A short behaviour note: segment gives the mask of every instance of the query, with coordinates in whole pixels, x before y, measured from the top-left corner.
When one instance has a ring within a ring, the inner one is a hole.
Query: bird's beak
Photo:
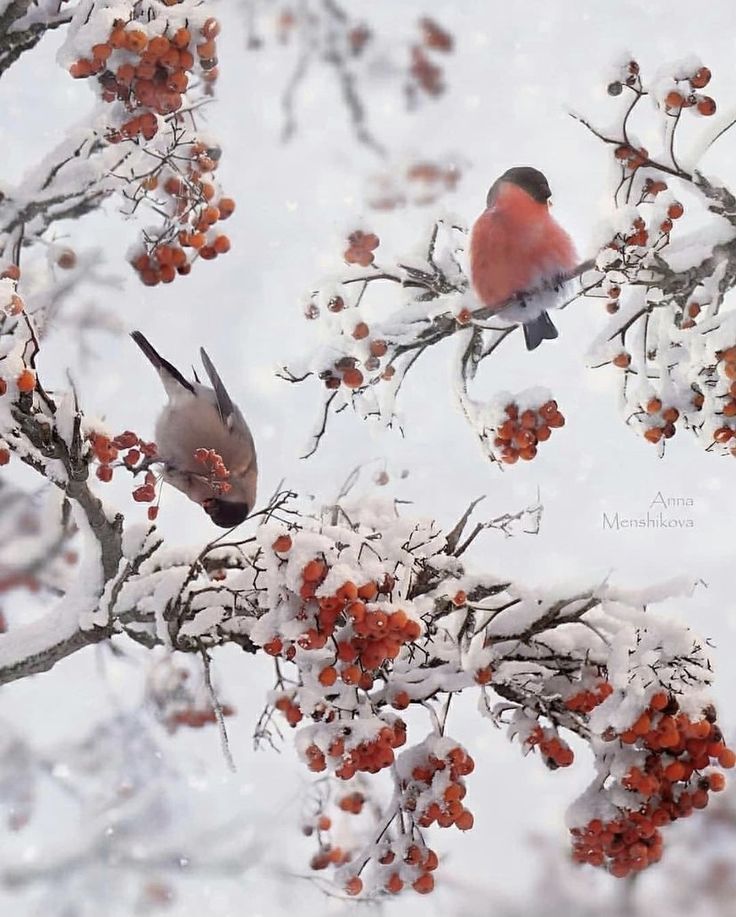
[[[551,196],[547,201],[547,205],[549,209],[551,209],[553,205],[553,202]]]

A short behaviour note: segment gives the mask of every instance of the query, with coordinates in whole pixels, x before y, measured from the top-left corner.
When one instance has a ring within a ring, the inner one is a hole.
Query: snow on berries
[[[503,452],[503,463],[536,457],[539,443],[549,438],[552,429],[563,426],[566,420],[549,394],[533,403],[518,405],[519,411],[527,413],[518,431],[513,417],[498,434],[496,429],[511,418],[498,416],[499,395],[486,400],[470,396],[469,389],[481,360],[487,358],[514,328],[489,325],[490,312],[476,299],[462,265],[467,242],[465,230],[450,221],[434,220],[420,249],[411,255],[378,263],[373,253],[379,242],[377,235],[362,230],[353,232],[343,258],[350,263],[305,296],[301,308],[307,320],[321,322],[329,341],[303,362],[278,373],[284,380],[297,384],[316,377],[323,387],[323,408],[304,458],[313,455],[325,435],[330,417],[348,407],[365,419],[385,427],[403,427],[395,403],[410,370],[431,346],[455,335],[459,350],[453,365],[453,390],[467,420],[480,441],[488,458],[500,465],[498,453]],[[515,400],[510,394],[500,407],[512,406]]]
[[[515,464],[519,459],[529,461],[536,457],[540,443],[546,442],[550,437],[553,429],[561,428],[565,423],[565,417],[559,410],[557,402],[553,399],[546,399],[540,404],[533,405],[534,393],[524,393],[520,399],[524,405],[529,404],[521,409],[517,401],[509,401],[504,405],[502,418],[495,427],[493,445],[499,450],[501,461],[505,464]]]
[[[725,357],[736,336],[734,311],[726,296],[732,284],[723,280],[730,267],[721,263],[719,252],[729,250],[736,232],[731,190],[684,165],[679,143],[681,123],[695,113],[708,117],[716,111],[715,101],[701,92],[710,84],[711,72],[696,57],[662,67],[655,77],[646,82],[636,61],[623,61],[609,92],[626,97],[613,127],[602,130],[583,121],[610,149],[619,169],[613,197],[615,207],[607,240],[596,258],[596,268],[602,275],[599,291],[588,293],[602,300],[610,319],[591,346],[589,361],[593,367],[612,366],[616,371],[626,423],[663,456],[669,440],[681,429],[689,430],[710,454],[729,454],[732,450],[730,416],[736,409],[730,388],[733,365]],[[645,125],[648,136],[661,138],[657,149],[648,150],[637,142],[634,131]],[[654,100],[653,107],[641,103],[647,98]],[[695,235],[687,230],[692,221]]]
[[[679,118],[684,111],[695,112],[702,116],[709,117],[716,113],[716,103],[712,97],[699,91],[708,86],[712,75],[710,69],[693,59],[675,67],[671,75],[662,75],[653,87],[654,95],[665,114],[671,118]]]
[[[216,225],[227,218],[235,211],[234,199],[221,195],[214,175],[220,156],[219,147],[211,146],[197,140],[182,149],[176,169],[164,164],[142,186],[144,196],[167,214],[169,221],[164,237],[151,235],[142,246],[133,249],[129,260],[145,285],[154,286],[161,282],[170,283],[179,275],[188,275],[195,259],[212,260],[230,251],[230,239]]]
[[[124,195],[126,211],[133,213],[145,202],[149,213],[155,213],[160,225],[144,230],[142,243],[131,251],[129,259],[145,284],[170,283],[180,275],[187,275],[196,259],[211,260],[230,250],[230,239],[215,226],[234,211],[234,202],[222,194],[214,175],[220,158],[220,148],[197,133],[195,112],[204,97],[210,94],[218,74],[216,38],[220,30],[219,22],[207,14],[207,6],[188,0],[167,5],[165,13],[157,4],[132,4],[126,17],[120,15],[127,5],[116,2],[101,2],[72,28],[60,56],[73,78],[90,80],[103,103],[104,141],[124,149],[125,175],[111,168]]]
[[[710,704],[695,715],[683,712],[675,695],[659,690],[651,696],[648,705],[626,729],[619,733],[608,728],[601,739],[613,746],[613,753],[608,753],[609,773],[617,779],[609,790],[615,809],[615,818],[593,818],[584,826],[571,828],[573,854],[576,861],[606,868],[615,876],[624,877],[659,861],[663,848],[661,829],[673,821],[687,817],[708,805],[710,792],[719,792],[725,788],[725,778],[718,768],[732,768],[736,762],[736,754],[725,745],[722,733],[716,722],[716,709]]]
[[[466,794],[465,777],[473,772],[475,765],[473,758],[459,745],[448,737],[429,736],[425,741],[401,754],[397,762],[399,785],[402,791],[400,805],[406,816],[420,828],[428,828],[435,824],[442,828],[454,826],[463,832],[473,827],[473,814],[462,804]]]
[[[361,880],[358,897],[432,891],[440,861],[430,844],[432,832],[450,828],[465,832],[488,813],[469,805],[474,768],[473,752],[449,736],[447,697],[461,691],[479,692],[480,708],[495,725],[504,725],[525,756],[538,756],[550,771],[587,764],[576,760],[569,739],[573,732],[592,750],[597,778],[569,811],[576,857],[620,875],[655,861],[661,853],[661,827],[704,803],[703,791],[718,792],[724,784],[720,770],[733,764],[706,691],[712,675],[703,642],[683,626],[655,616],[649,595],[620,597],[610,586],[564,600],[544,599],[494,578],[467,573],[436,526],[399,518],[375,497],[285,524],[269,523],[260,528],[254,571],[258,588],[247,588],[249,608],[258,600],[260,611],[246,633],[275,663],[276,681],[257,733],[268,738],[270,722],[291,726],[298,755],[315,780],[303,828],[318,844],[310,865],[344,892],[355,877]],[[430,734],[416,735],[417,716],[429,711]],[[597,819],[605,827],[595,843],[587,826]],[[243,571],[223,571],[223,582],[229,589]]]

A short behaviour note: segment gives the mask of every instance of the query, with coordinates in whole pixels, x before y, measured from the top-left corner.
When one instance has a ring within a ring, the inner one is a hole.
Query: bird
[[[187,380],[180,371],[160,355],[140,331],[131,331],[132,338],[156,370],[168,396],[168,402],[157,419],[155,429],[157,459],[164,467],[163,479],[202,507],[215,525],[224,528],[232,528],[246,519],[255,502],[257,483],[257,458],[252,434],[241,412],[231,399],[218,373],[204,348],[200,348],[200,358],[212,387],[202,384],[193,370],[194,381]],[[228,473],[225,486],[202,464],[203,454],[197,450],[212,450],[220,456]]]
[[[509,169],[494,182],[487,195],[486,208],[473,225],[470,240],[470,277],[473,290],[484,306],[510,320],[522,324],[527,350],[534,350],[543,340],[558,338],[558,332],[546,310],[559,304],[561,290],[567,277],[579,261],[570,235],[553,219],[549,211],[551,192],[547,179],[541,171],[529,166],[518,166]],[[531,291],[534,295],[520,296]]]

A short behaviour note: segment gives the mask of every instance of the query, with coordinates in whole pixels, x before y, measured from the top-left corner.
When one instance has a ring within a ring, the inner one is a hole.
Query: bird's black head
[[[517,185],[536,201],[540,203],[546,203],[551,196],[551,191],[547,180],[543,173],[532,167],[514,167],[508,170],[494,182],[487,195],[487,207],[493,206],[497,197],[502,183],[511,183]]]
[[[219,498],[211,498],[204,501],[202,505],[205,511],[210,517],[214,524],[220,527],[229,529],[243,522],[247,517],[249,513],[249,506],[244,502],[227,501]]]

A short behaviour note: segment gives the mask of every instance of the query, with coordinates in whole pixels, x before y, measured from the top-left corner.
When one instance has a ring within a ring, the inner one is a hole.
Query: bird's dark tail
[[[189,391],[193,393],[194,389],[191,383],[170,363],[161,356],[143,334],[136,330],[131,332],[131,337],[136,343],[157,371],[161,374],[165,374],[171,376],[181,385]]]
[[[532,321],[523,325],[524,336],[527,350],[531,351],[537,348],[543,340],[550,340],[558,337],[558,332],[547,312],[543,311],[539,316]]]

